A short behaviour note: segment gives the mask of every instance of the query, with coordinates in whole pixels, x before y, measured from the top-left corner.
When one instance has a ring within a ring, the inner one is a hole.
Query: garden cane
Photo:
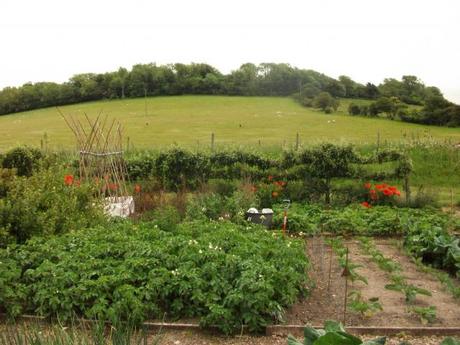
[[[290,206],[290,202],[291,203],[289,199],[285,199],[284,201],[283,199],[284,209],[284,213],[283,226],[282,231],[283,229],[283,236],[286,236],[287,220],[287,212]]]

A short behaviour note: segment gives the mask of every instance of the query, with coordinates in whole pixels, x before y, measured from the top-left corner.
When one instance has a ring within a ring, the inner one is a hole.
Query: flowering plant
[[[397,197],[401,196],[401,193],[396,186],[392,186],[385,183],[377,184],[373,185],[369,182],[364,184],[364,187],[367,191],[367,200],[361,203],[362,206],[368,208],[372,207],[372,205],[381,204],[379,205],[386,204],[393,204]]]

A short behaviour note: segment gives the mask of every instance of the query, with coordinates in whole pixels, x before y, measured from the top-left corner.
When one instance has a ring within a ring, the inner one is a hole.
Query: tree
[[[356,155],[351,146],[344,147],[331,144],[324,144],[312,149],[306,150],[299,155],[300,163],[306,165],[309,177],[310,178],[318,179],[320,182],[320,188],[324,194],[326,203],[329,204],[330,200],[331,188],[332,180],[336,178],[344,178],[349,176],[354,172],[352,164],[356,161]]]
[[[337,110],[339,104],[338,100],[334,99],[328,92],[321,92],[314,98],[313,103],[314,106],[321,109],[326,112],[331,112],[331,109]]]
[[[350,103],[349,107],[348,108],[348,113],[351,115],[360,115],[361,111],[360,106],[354,103]]]

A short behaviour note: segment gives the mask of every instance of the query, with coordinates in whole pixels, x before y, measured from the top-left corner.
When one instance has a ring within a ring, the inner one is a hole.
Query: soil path
[[[287,311],[284,323],[291,324],[321,326],[325,320],[331,319],[343,321],[345,279],[341,276],[342,270],[338,263],[337,257],[333,254],[331,262],[330,248],[321,238],[307,239],[307,252],[312,262],[312,269],[310,276],[316,285],[305,299],[298,302]],[[419,327],[423,326],[418,316],[408,312],[408,307],[403,293],[385,289],[385,285],[390,283],[389,274],[379,268],[361,249],[357,241],[352,240],[345,242],[349,249],[349,258],[351,262],[363,266],[356,270],[361,275],[367,278],[368,286],[360,281],[348,284],[348,291],[358,290],[365,299],[378,297],[383,309],[370,317],[365,317],[351,311],[347,312],[345,324],[349,326],[414,327]],[[460,302],[454,299],[450,293],[444,290],[442,284],[430,274],[418,271],[414,263],[388,240],[382,239],[375,239],[376,246],[385,256],[400,263],[402,270],[402,275],[406,276],[407,282],[432,292],[432,296],[417,295],[415,306],[425,307],[433,305],[437,307],[437,318],[435,322],[426,326],[433,326],[458,327],[460,323]],[[329,266],[330,264],[331,279],[329,289]]]
[[[437,310],[437,320],[432,324],[436,326],[460,326],[460,301],[456,300],[449,292],[445,290],[441,283],[431,274],[418,270],[416,265],[403,253],[394,245],[386,241],[376,241],[377,247],[383,254],[386,257],[398,262],[402,266],[403,274],[406,278],[407,282],[416,286],[426,289],[432,293],[432,296],[417,295],[414,305],[422,307],[426,307],[432,305],[436,306]],[[405,302],[403,298],[402,303]]]

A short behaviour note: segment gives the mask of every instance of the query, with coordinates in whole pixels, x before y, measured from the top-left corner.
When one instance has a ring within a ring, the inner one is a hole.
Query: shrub
[[[358,105],[354,103],[350,103],[349,107],[348,108],[348,113],[351,115],[359,115],[361,114],[361,110],[359,106],[360,105]]]
[[[64,172],[58,168],[40,171],[28,178],[20,177],[14,180],[9,186],[6,198],[0,200],[0,228],[7,232],[17,243],[23,243],[34,235],[44,235],[59,234],[94,225],[104,220],[102,208],[94,197],[92,188],[87,185],[65,185],[64,180]],[[0,243],[0,247],[5,245],[7,243]]]
[[[13,149],[6,153],[3,159],[2,164],[3,168],[16,169],[19,176],[31,176],[34,170],[38,169],[40,159],[42,158],[41,152],[37,149],[25,147],[18,147]]]
[[[213,179],[208,181],[208,187],[210,188],[211,192],[219,194],[219,195],[228,196],[232,195],[233,193],[237,188],[237,182],[233,180],[219,179]]]

